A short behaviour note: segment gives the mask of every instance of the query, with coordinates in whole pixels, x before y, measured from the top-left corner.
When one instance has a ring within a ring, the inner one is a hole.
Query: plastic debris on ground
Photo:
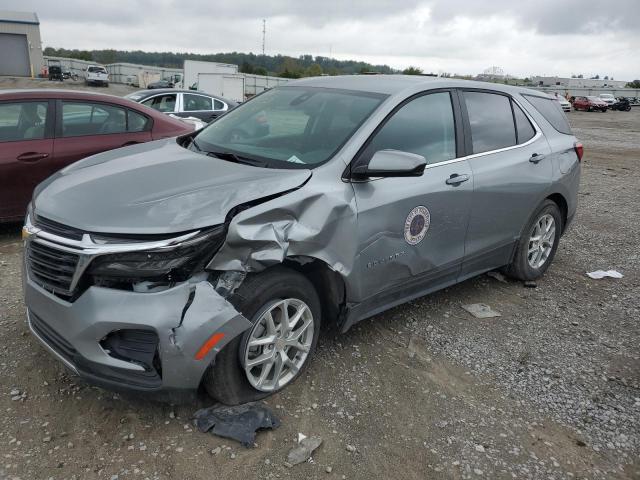
[[[264,429],[272,429],[280,426],[280,421],[269,408],[260,404],[246,404],[237,406],[214,406],[199,410],[194,415],[194,422],[198,429],[204,433],[209,431],[215,435],[236,440],[244,446],[249,448],[254,446],[257,430]]]
[[[308,437],[300,433],[298,436],[298,445],[289,452],[287,459],[287,463],[290,467],[307,461],[315,450],[321,445],[323,441],[321,437],[314,436]]]
[[[600,270],[599,270],[592,272],[588,272],[587,275],[588,276],[593,279],[601,279],[605,277],[609,277],[618,279],[623,278],[623,274],[615,270],[610,270],[606,271]]]
[[[472,304],[462,305],[462,308],[475,317],[483,319],[486,318],[500,317],[502,313],[492,310],[488,305],[481,303]]]

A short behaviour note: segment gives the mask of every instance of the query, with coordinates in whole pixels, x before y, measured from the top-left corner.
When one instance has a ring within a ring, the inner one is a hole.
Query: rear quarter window
[[[572,135],[572,132],[565,114],[564,113],[560,104],[551,98],[546,98],[533,95],[523,95],[530,104],[552,125],[554,129],[563,134]]]

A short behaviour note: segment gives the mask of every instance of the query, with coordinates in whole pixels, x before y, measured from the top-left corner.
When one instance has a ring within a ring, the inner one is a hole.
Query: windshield
[[[106,70],[102,67],[89,67],[88,70],[89,72],[94,73],[106,73]]]
[[[601,101],[602,99],[598,97],[592,96],[588,96],[587,98],[592,101]]]
[[[614,98],[612,94],[601,94],[600,97],[602,98],[606,98],[611,99],[609,98]]]
[[[265,92],[231,111],[211,124],[195,137],[197,148],[205,152],[234,154],[238,157],[261,160],[266,166],[278,168],[312,168],[330,159],[386,97],[385,95],[323,88],[295,87],[280,87]]]

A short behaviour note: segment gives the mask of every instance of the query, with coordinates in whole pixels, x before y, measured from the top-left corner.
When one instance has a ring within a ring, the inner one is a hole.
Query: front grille
[[[63,298],[68,299],[73,295],[72,286],[72,281],[79,259],[79,255],[50,247],[36,241],[32,241],[28,243],[27,252],[27,261],[31,278],[38,284],[45,289]]]
[[[52,234],[75,240],[82,240],[83,235],[85,232],[76,228],[61,224],[52,220],[46,218],[39,215],[35,216],[34,226]]]
[[[60,355],[70,362],[73,361],[77,351],[60,335],[40,318],[32,312],[29,312],[29,317],[31,326],[38,336]]]

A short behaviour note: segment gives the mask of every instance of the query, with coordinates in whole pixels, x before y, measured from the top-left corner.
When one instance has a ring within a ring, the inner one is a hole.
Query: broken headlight
[[[101,255],[93,260],[87,271],[94,285],[116,288],[126,288],[137,282],[152,282],[166,285],[187,280],[191,275],[204,267],[220,247],[224,239],[224,228],[220,226],[205,231],[194,237],[174,245],[159,248]]]

